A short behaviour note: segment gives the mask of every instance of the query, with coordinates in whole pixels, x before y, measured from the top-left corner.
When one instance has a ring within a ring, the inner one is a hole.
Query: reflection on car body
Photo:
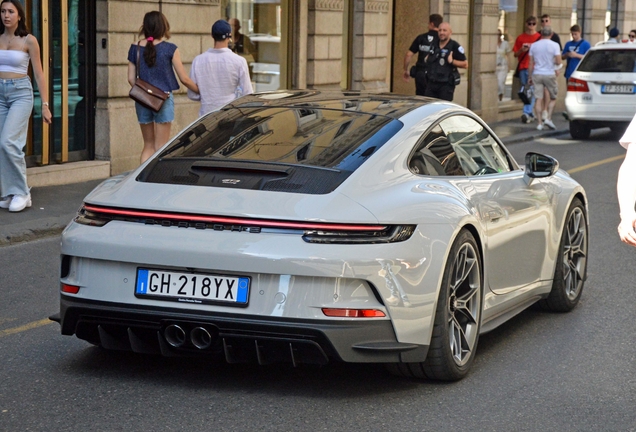
[[[135,172],[106,181],[87,196],[83,206],[62,236],[60,330],[106,348],[174,356],[217,355],[231,362],[322,364],[333,360],[387,363],[390,371],[402,375],[455,381],[466,375],[475,356],[479,334],[491,330],[535,302],[550,310],[569,311],[580,301],[587,264],[587,201],[584,189],[558,167],[556,160],[530,153],[524,171],[488,127],[473,112],[451,103],[415,97],[351,92],[287,91],[246,96],[195,121]]]

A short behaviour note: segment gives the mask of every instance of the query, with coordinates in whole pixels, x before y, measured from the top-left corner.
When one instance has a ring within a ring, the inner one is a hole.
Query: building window
[[[288,11],[286,0],[226,0],[222,4],[225,17],[233,27],[233,38],[230,48],[235,52],[245,58],[248,62],[253,87],[256,92],[271,91],[287,87],[285,70],[287,63],[287,24],[286,15]]]

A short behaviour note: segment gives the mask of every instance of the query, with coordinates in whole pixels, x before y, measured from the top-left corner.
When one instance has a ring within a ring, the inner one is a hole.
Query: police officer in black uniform
[[[452,102],[455,86],[459,84],[459,75],[458,68],[467,68],[468,64],[464,48],[457,42],[450,38],[452,31],[449,23],[443,22],[439,27],[439,44],[433,48],[426,59],[427,81],[425,96],[432,97]]]
[[[425,60],[432,46],[437,46],[438,42],[438,27],[443,21],[443,17],[438,14],[432,14],[429,18],[429,22],[428,27],[429,31],[416,37],[407,52],[404,59],[404,71],[403,78],[407,83],[411,76],[415,78],[416,90],[416,95],[424,96],[426,87],[426,64]],[[418,53],[417,63],[414,67],[415,74],[411,75],[409,66],[414,53]]]

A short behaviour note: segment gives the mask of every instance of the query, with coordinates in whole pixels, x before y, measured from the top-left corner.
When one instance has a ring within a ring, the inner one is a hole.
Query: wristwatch
[[[42,106],[46,106],[49,107],[49,103],[47,102],[42,102]]]

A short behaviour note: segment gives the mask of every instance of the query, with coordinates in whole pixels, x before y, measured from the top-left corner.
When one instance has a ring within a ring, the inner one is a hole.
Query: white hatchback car
[[[624,131],[636,112],[636,44],[609,44],[605,43],[592,47],[587,53],[571,76],[568,81],[568,90],[565,101],[566,110],[570,120],[570,135],[576,139],[585,139],[589,137],[592,129],[603,127],[610,127],[613,131],[620,132]]]

